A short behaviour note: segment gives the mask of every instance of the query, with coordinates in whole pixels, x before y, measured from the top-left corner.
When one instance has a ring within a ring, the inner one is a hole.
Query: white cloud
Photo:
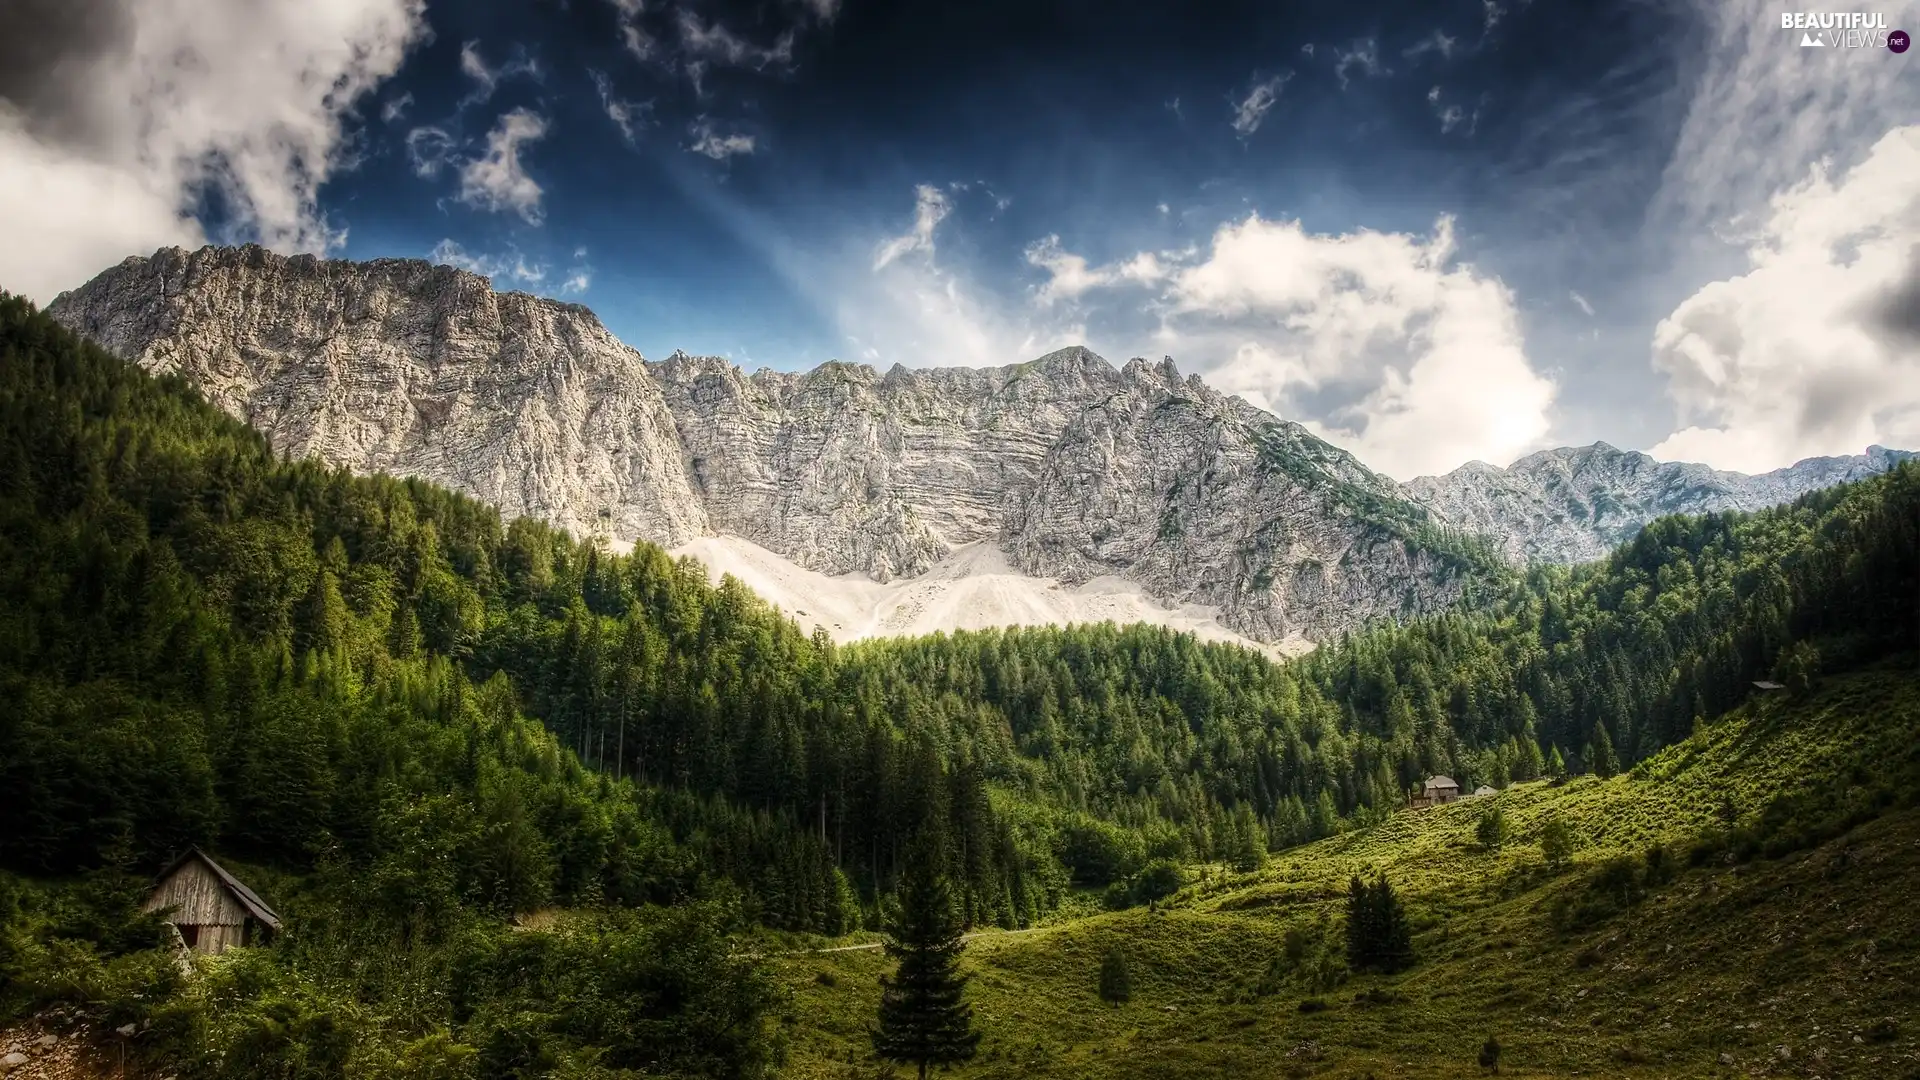
[[[1835,181],[1828,166],[1816,165],[1805,179],[1775,195],[1748,251],[1748,272],[1704,286],[1660,322],[1653,336],[1653,365],[1665,375],[1683,427],[1650,451],[1657,456],[1752,472],[1765,471],[1811,455],[1857,453],[1870,444],[1920,447],[1920,179],[1920,125],[1895,128],[1874,144],[1865,159]]]
[[[445,130],[432,126],[423,126],[410,130],[405,141],[406,149],[413,169],[418,176],[429,179],[435,177],[441,168],[448,163],[454,148],[454,139]]]
[[[807,7],[823,22],[830,22],[836,17],[840,4],[840,0],[803,0]]]
[[[1402,56],[1411,59],[1416,58],[1428,52],[1438,51],[1444,59],[1450,59],[1457,45],[1457,39],[1447,35],[1437,27],[1430,35],[1403,51]]]
[[[485,102],[490,98],[500,82],[517,75],[528,75],[538,79],[540,72],[537,63],[531,59],[519,58],[509,61],[496,68],[489,66],[479,48],[479,42],[471,40],[464,43],[460,55],[460,66],[463,74],[475,82],[475,88],[462,102],[463,107]]]
[[[1483,38],[1491,33],[1505,15],[1506,10],[1494,0],[1483,0]]]
[[[1255,82],[1245,97],[1236,104],[1232,127],[1242,138],[1249,137],[1257,131],[1268,112],[1277,101],[1280,93],[1294,73],[1287,71],[1266,80]]]
[[[699,117],[689,127],[689,134],[695,139],[686,149],[718,161],[724,161],[736,155],[752,155],[756,149],[756,140],[752,135],[740,133],[719,134],[707,118]]]
[[[906,234],[888,239],[877,248],[873,261],[873,269],[878,271],[911,252],[922,251],[930,260],[934,251],[933,235],[938,225],[951,211],[951,202],[937,186],[923,184],[916,187],[915,216],[913,226]]]
[[[1830,157],[1842,166],[1854,163],[1887,131],[1915,120],[1914,102],[1920,99],[1920,63],[1879,50],[1799,49],[1793,32],[1780,30],[1777,12],[1720,0],[1695,0],[1694,6],[1704,24],[1705,42],[1688,54],[1699,73],[1654,209],[1662,228],[1672,216],[1682,224],[1734,233],[1744,243],[1752,226],[1768,219],[1771,195],[1800,181],[1813,162]]]
[[[597,90],[603,109],[620,131],[624,140],[630,144],[635,141],[637,130],[650,125],[654,101],[636,101],[619,98],[614,93],[611,81],[605,73],[597,70],[590,70],[589,75]]]
[[[384,103],[381,110],[381,118],[384,123],[391,124],[401,119],[413,103],[413,96],[411,92],[407,92]]]
[[[1369,77],[1379,77],[1391,74],[1391,70],[1384,67],[1379,61],[1377,43],[1373,38],[1355,40],[1351,49],[1337,51],[1334,71],[1343,90],[1349,85],[1348,69],[1357,66]]]
[[[1580,292],[1569,290],[1569,299],[1590,318],[1595,315],[1595,310],[1591,303]]]
[[[1179,260],[1160,299],[1162,345],[1194,358],[1211,384],[1297,420],[1359,455],[1370,466],[1396,478],[1445,471],[1474,458],[1503,464],[1546,444],[1556,388],[1526,358],[1513,295],[1501,282],[1455,260],[1452,220],[1442,217],[1429,237],[1365,230],[1334,236],[1307,233],[1297,221],[1268,221],[1255,215],[1219,228],[1208,250]]]
[[[1050,235],[1026,248],[1025,255],[1028,264],[1048,271],[1048,281],[1037,290],[1036,298],[1043,306],[1074,299],[1093,289],[1114,286],[1122,283],[1151,284],[1165,279],[1172,271],[1160,255],[1150,252],[1141,252],[1124,261],[1101,267],[1092,267],[1084,257],[1064,250],[1057,235]]]
[[[486,138],[486,151],[461,167],[459,200],[477,208],[495,212],[514,211],[530,224],[539,225],[542,220],[542,187],[525,171],[521,156],[522,146],[544,137],[548,129],[546,120],[528,109],[517,108],[500,116]]]
[[[785,65],[791,61],[795,34],[790,30],[782,34],[772,46],[758,46],[741,38],[717,21],[710,24],[703,23],[695,13],[682,8],[678,16],[679,39],[682,50],[699,61],[710,61],[738,67],[762,68],[772,65]]]
[[[1466,118],[1462,109],[1456,105],[1449,104],[1440,109],[1438,115],[1441,125],[1440,130],[1443,135],[1449,133],[1455,128]]]
[[[189,216],[202,191],[216,189],[231,212],[227,235],[257,240],[281,251],[327,251],[344,237],[320,212],[316,192],[339,169],[350,111],[393,72],[425,29],[421,0],[349,0],[325,5],[299,0],[105,0],[52,5],[0,5],[0,33],[20,55],[0,79],[0,236],[0,286],[44,302],[130,254],[204,242],[201,226]]]
[[[429,254],[429,259],[435,263],[448,265],[490,278],[495,282],[515,282],[525,285],[536,285],[545,279],[548,271],[545,263],[531,263],[516,249],[510,247],[508,254],[494,255],[468,252],[462,245],[449,238],[439,242]]]

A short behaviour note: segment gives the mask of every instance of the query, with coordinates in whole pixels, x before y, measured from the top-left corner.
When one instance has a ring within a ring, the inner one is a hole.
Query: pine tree
[[[1099,994],[1103,1000],[1113,1003],[1123,1003],[1129,1000],[1131,995],[1131,984],[1129,968],[1124,950],[1118,944],[1108,950],[1103,959],[1099,980]]]
[[[1482,812],[1476,831],[1478,842],[1486,849],[1496,851],[1500,849],[1509,833],[1502,809],[1495,805]]]
[[[1489,1036],[1479,1052],[1479,1063],[1482,1068],[1498,1074],[1502,1048],[1495,1037]]]
[[[1356,876],[1352,878],[1348,895],[1346,935],[1349,966],[1356,970],[1376,970],[1387,973],[1403,970],[1414,962],[1410,925],[1404,908],[1383,874],[1370,885]]]
[[[886,944],[886,954],[899,963],[894,976],[882,978],[883,993],[872,1041],[877,1054],[899,1063],[917,1065],[921,1080],[926,1077],[928,1066],[970,1060],[981,1036],[972,1026],[971,1006],[962,997],[968,977],[958,970],[963,945],[963,926],[954,906],[951,889],[930,846],[925,844],[910,862],[900,893],[900,908]]]
[[[1557,818],[1549,818],[1542,826],[1540,844],[1543,857],[1550,867],[1558,868],[1564,865],[1571,857],[1573,849],[1573,838],[1571,830],[1564,821]]]
[[[1602,779],[1608,779],[1618,774],[1620,770],[1620,764],[1605,725],[1596,722],[1587,759],[1589,770],[1596,776]]]
[[[1565,778],[1567,774],[1567,765],[1558,744],[1554,744],[1546,764],[1547,774],[1552,780],[1560,780]]]

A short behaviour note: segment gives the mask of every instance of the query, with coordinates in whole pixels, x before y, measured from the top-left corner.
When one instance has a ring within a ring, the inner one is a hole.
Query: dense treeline
[[[1920,467],[1756,514],[1664,519],[1594,566],[1538,570],[1466,611],[1358,633],[1291,665],[1154,628],[1095,626],[967,633],[841,647],[802,632],[743,588],[644,544],[625,557],[427,485],[288,460],[176,378],[153,378],[79,341],[19,300],[0,296],[0,715],[0,1013],[27,994],[131,1002],[202,1075],[300,1074],[540,1076],[563,1066],[740,1076],[762,1073],[776,1056],[761,1026],[773,1000],[754,965],[729,955],[727,937],[748,924],[832,933],[879,924],[910,850],[936,862],[965,923],[1026,924],[1060,903],[1070,885],[1104,886],[1111,903],[1144,902],[1178,886],[1188,860],[1259,866],[1269,850],[1379,819],[1430,772],[1497,784],[1560,768],[1625,768],[1741,699],[1758,677],[1804,686],[1816,673],[1912,646],[1920,581]],[[146,873],[191,842],[289,875],[288,933],[272,950],[183,988],[133,909]],[[519,935],[499,918],[559,903],[591,914],[562,933]],[[79,892],[46,891],[4,874],[89,875]]]
[[[1739,700],[1793,640],[1816,637],[1836,663],[1892,648],[1912,631],[1920,476],[1914,469],[1758,514],[1661,519],[1601,564],[1535,571],[1504,597],[1466,611],[1357,634],[1290,666],[1149,627],[1090,626],[967,633],[845,647],[805,634],[731,579],[711,588],[701,567],[644,544],[625,557],[429,486],[277,459],[261,436],[219,414],[178,381],[148,379],[11,302],[6,313],[0,648],[22,710],[5,734],[5,778],[31,794],[27,827],[0,842],[7,863],[47,869],[93,864],[116,836],[152,860],[188,841],[308,864],[324,850],[371,853],[393,800],[468,793],[476,847],[463,856],[466,892],[504,909],[591,898],[630,901],[685,895],[705,873],[737,881],[761,921],[792,929],[847,930],[897,877],[908,842],[936,830],[969,921],[1027,922],[1057,902],[1070,880],[1095,885],[1128,878],[1154,859],[1216,859],[1256,866],[1266,852],[1387,813],[1426,775],[1444,771],[1471,785],[1540,775],[1558,760],[1586,768],[1596,739],[1629,765]]]

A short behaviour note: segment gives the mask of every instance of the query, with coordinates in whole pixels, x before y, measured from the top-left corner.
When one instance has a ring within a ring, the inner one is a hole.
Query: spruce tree
[[[1103,959],[1099,980],[1099,994],[1103,1000],[1113,1003],[1124,1003],[1130,999],[1131,991],[1130,973],[1124,949],[1117,945],[1108,950]]]
[[[871,1034],[876,1053],[897,1063],[917,1065],[919,1076],[924,1080],[929,1066],[964,1061],[972,1058],[981,1035],[973,1029],[970,1005],[962,997],[968,977],[958,970],[963,947],[963,925],[954,907],[952,891],[930,846],[924,844],[909,863],[899,896],[899,911],[890,931],[885,953],[899,964],[893,977],[883,976],[878,1026]]]
[[[1347,905],[1347,949],[1349,966],[1356,970],[1375,970],[1391,974],[1403,970],[1414,962],[1410,925],[1403,906],[1385,876],[1381,875],[1370,885],[1356,876],[1351,880]]]
[[[1476,832],[1479,843],[1488,850],[1495,851],[1499,850],[1507,837],[1508,829],[1502,810],[1496,804],[1483,812],[1478,823]]]
[[[1415,960],[1411,939],[1411,926],[1405,910],[1387,879],[1382,875],[1374,886],[1375,921],[1380,933],[1376,962],[1376,966],[1383,972],[1394,973],[1411,966]]]
[[[1596,776],[1602,779],[1608,779],[1618,774],[1620,770],[1620,764],[1613,745],[1604,724],[1596,723],[1587,760],[1590,771]]]

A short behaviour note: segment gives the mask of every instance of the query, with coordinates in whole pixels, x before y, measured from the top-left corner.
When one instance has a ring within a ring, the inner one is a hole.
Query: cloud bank
[[[341,164],[348,120],[361,99],[398,69],[407,51],[426,34],[423,0],[137,0],[17,0],[0,6],[0,235],[0,286],[45,302],[119,259],[170,244],[195,245],[207,239],[190,212],[205,193],[215,194],[226,211],[226,239],[256,239],[279,250],[323,252],[339,244],[344,234],[320,212],[318,189]]]
[[[1653,338],[1653,364],[1665,377],[1684,426],[1652,449],[1653,455],[1751,472],[1765,471],[1813,455],[1859,453],[1867,444],[1920,447],[1920,125],[1896,128],[1875,143],[1864,160],[1835,180],[1826,164],[1815,165],[1804,180],[1774,196],[1747,252],[1750,268],[1745,274],[1703,286],[1659,323]]]

